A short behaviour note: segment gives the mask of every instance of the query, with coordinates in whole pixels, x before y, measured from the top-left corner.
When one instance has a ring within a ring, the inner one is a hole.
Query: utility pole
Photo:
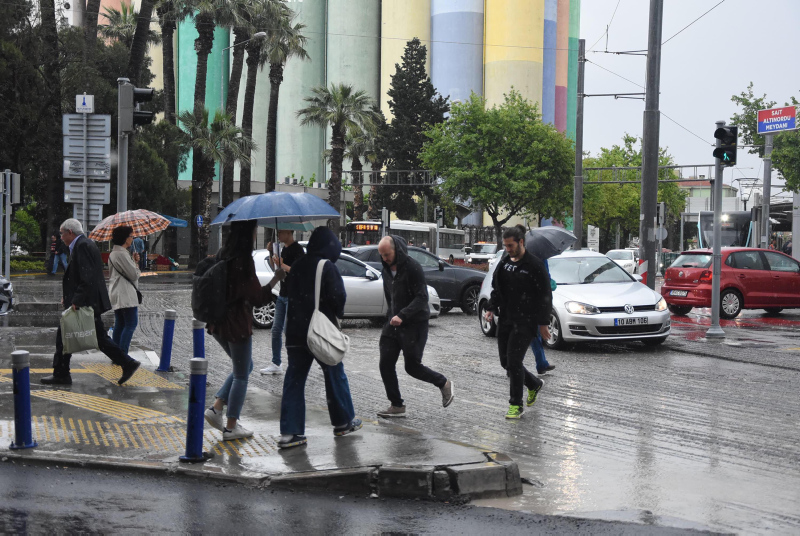
[[[721,246],[722,188],[723,182],[722,178],[723,168],[721,158],[715,158],[715,171],[713,188],[716,201],[713,206],[714,214],[713,243],[712,278],[712,294],[711,298],[712,312],[712,316],[711,325],[706,333],[706,338],[725,338],[725,333],[720,326],[720,286],[721,264]],[[725,121],[716,121],[717,130],[724,127]],[[722,146],[722,140],[717,137],[716,144],[717,148]]]
[[[584,107],[584,83],[585,57],[585,40],[580,38],[579,43],[577,88],[576,140],[575,141],[575,168],[574,187],[573,210],[573,232],[577,239],[573,248],[579,251],[582,247],[583,239],[583,220],[582,216],[583,202],[583,167],[582,158]]]
[[[768,248],[771,228],[770,219],[771,178],[772,164],[771,154],[773,147],[773,134],[765,134],[765,148],[763,160],[764,175],[763,178],[762,222],[761,248]]]
[[[648,40],[646,97],[643,129],[641,206],[639,235],[640,243],[640,257],[646,265],[646,283],[651,289],[655,289],[655,275],[657,271],[655,249],[656,214],[658,183],[660,115],[659,106],[660,70],[663,12],[663,0],[650,0],[649,35]]]

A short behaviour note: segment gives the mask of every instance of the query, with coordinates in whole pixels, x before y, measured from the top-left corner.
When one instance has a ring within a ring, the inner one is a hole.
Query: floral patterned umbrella
[[[115,228],[123,226],[129,226],[133,228],[133,237],[143,237],[165,229],[170,225],[170,220],[156,213],[143,209],[138,209],[118,213],[108,217],[101,221],[93,231],[88,236],[90,239],[98,241],[106,241],[111,239],[112,233]]]

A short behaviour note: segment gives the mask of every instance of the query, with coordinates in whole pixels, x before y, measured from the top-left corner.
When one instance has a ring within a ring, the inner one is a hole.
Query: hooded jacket
[[[307,339],[308,329],[315,306],[315,280],[318,261],[322,259],[327,260],[323,268],[319,308],[334,324],[343,317],[346,300],[346,293],[342,278],[335,264],[341,253],[341,244],[331,230],[326,227],[317,227],[311,235],[306,250],[306,255],[295,261],[291,268],[292,277],[287,279],[288,287],[288,303],[286,330],[286,347],[307,347]]]
[[[383,282],[385,296],[389,305],[388,316],[389,320],[396,315],[402,319],[403,325],[429,321],[430,315],[427,286],[423,269],[418,262],[409,256],[405,240],[397,235],[391,235],[395,245],[395,256],[396,272],[392,272],[391,267],[383,261]]]
[[[549,274],[543,262],[527,251],[517,263],[512,262],[509,256],[505,256],[496,267],[493,276],[491,297],[487,309],[498,315],[500,323],[524,325],[532,328],[543,325],[549,325],[552,308],[552,294]]]

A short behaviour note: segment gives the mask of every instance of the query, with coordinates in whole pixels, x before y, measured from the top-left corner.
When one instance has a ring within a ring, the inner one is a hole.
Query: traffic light
[[[666,209],[665,202],[659,202],[658,205],[658,224],[661,225],[665,225],[666,223],[666,218],[665,220],[666,213]]]
[[[120,132],[132,132],[136,126],[149,124],[153,122],[154,118],[154,112],[139,110],[139,103],[151,101],[154,95],[155,90],[151,88],[137,88],[128,82],[122,82],[119,86],[118,102],[119,106],[119,128]]]
[[[440,207],[435,207],[435,219],[439,225],[443,225],[443,209]]]
[[[726,166],[735,166],[737,159],[738,126],[726,126],[716,129],[713,136],[721,141],[721,145],[713,150],[713,156],[721,160],[721,163]]]

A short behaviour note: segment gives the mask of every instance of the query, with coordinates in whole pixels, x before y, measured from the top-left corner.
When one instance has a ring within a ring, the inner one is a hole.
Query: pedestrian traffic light
[[[443,209],[440,207],[435,207],[435,220],[441,225],[443,221]]]
[[[719,159],[724,166],[735,166],[737,159],[738,126],[726,126],[716,129],[713,136],[721,141],[721,145],[713,150],[713,156]]]
[[[132,132],[136,126],[149,124],[153,122],[154,118],[154,112],[139,110],[139,103],[151,101],[154,95],[155,90],[151,88],[137,88],[128,82],[122,82],[119,86],[118,102],[119,106],[119,130],[122,132]]]

